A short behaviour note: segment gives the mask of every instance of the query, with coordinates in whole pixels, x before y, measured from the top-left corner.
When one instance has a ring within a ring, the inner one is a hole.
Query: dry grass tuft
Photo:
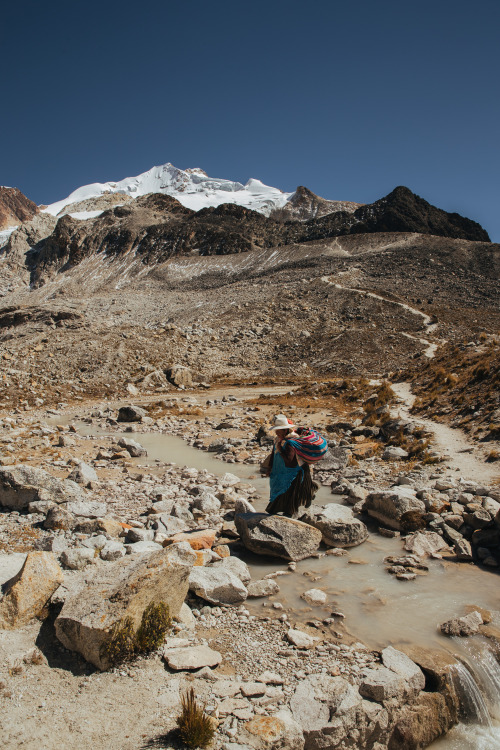
[[[188,692],[181,697],[182,709],[181,713],[177,719],[178,731],[181,741],[189,748],[206,747],[210,744],[214,737],[215,731],[211,718],[205,713],[204,708],[199,706],[195,698],[194,688],[190,688]]]

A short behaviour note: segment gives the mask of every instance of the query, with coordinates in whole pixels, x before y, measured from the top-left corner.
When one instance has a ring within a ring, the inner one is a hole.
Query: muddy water
[[[386,556],[403,554],[401,539],[384,538],[372,532],[368,540],[358,547],[350,548],[343,557],[325,556],[318,559],[311,558],[298,562],[296,573],[289,573],[287,563],[277,558],[266,558],[248,553],[244,556],[251,569],[253,580],[278,570],[288,573],[278,578],[280,592],[276,597],[296,620],[323,619],[336,610],[344,613],[347,629],[356,637],[373,648],[402,644],[433,645],[449,648],[449,641],[438,632],[437,627],[441,622],[463,613],[464,605],[473,604],[495,610],[500,609],[499,574],[472,565],[436,560],[429,560],[429,573],[409,582],[400,581],[386,572],[383,561]],[[256,487],[261,497],[253,505],[262,511],[267,503],[268,481],[259,477],[257,466],[224,463],[209,453],[190,447],[180,438],[154,433],[111,433],[115,441],[123,436],[136,439],[148,450],[148,458],[132,459],[133,463],[154,464],[156,459],[206,470],[220,476],[226,472],[236,474]],[[310,608],[300,597],[309,588],[320,588],[328,594],[327,606]],[[319,504],[340,501],[327,487],[321,487],[315,500]],[[78,430],[83,434],[107,434],[96,431],[95,427],[81,424]],[[248,601],[248,607],[254,611],[262,611],[263,600]]]

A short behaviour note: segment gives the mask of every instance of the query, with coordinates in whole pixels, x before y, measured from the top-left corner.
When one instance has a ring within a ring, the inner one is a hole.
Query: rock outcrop
[[[40,613],[47,602],[64,580],[63,573],[57,562],[55,555],[49,552],[29,552],[20,571],[11,579],[4,584],[4,594],[0,602],[0,628],[11,629],[23,626]]]
[[[0,186],[0,231],[30,220],[38,213],[38,206],[32,201],[27,198],[19,189],[15,188]]]
[[[55,623],[56,635],[66,648],[81,653],[85,659],[101,669],[107,668],[109,664],[102,647],[109,639],[112,626],[129,616],[136,627],[140,624],[142,614],[150,602],[165,602],[172,617],[178,614],[187,593],[189,575],[195,556],[188,544],[176,544],[148,556],[133,555],[108,564],[98,571],[86,588],[74,597],[67,599]]]
[[[42,469],[19,464],[14,466],[6,466],[0,467],[0,506],[13,510],[25,510],[33,501],[50,501],[58,504],[70,501],[85,501],[86,495],[79,485],[70,480],[60,480],[52,476]]]

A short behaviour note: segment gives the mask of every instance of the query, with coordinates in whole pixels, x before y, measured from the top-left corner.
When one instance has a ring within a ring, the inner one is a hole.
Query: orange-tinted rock
[[[215,541],[216,530],[212,529],[205,529],[203,530],[197,530],[190,532],[180,532],[171,537],[171,539],[167,542],[188,542],[193,550],[211,549]]]
[[[225,558],[230,556],[230,549],[228,545],[226,544],[219,544],[213,548],[213,551],[217,554],[222,558]]]

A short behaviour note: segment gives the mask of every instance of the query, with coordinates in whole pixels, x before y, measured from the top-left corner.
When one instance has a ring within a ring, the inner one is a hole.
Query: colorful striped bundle
[[[292,446],[298,456],[308,463],[313,463],[323,459],[328,450],[328,442],[317,431],[306,428],[297,429],[298,437],[285,438],[285,443]]]

